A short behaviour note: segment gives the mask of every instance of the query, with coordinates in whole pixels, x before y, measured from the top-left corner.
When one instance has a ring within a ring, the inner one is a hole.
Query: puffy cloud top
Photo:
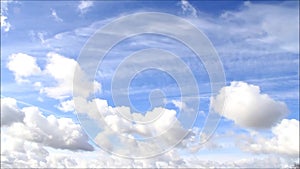
[[[52,115],[46,117],[41,113],[37,107],[25,107],[20,110],[17,106],[17,101],[12,98],[1,98],[1,125],[6,126],[6,134],[14,137],[33,142],[39,143],[43,145],[48,146],[55,148],[74,150],[84,150],[91,151],[95,149],[88,142],[88,137],[82,130],[79,124],[74,123],[72,119],[68,118],[58,118]]]
[[[220,93],[216,97],[211,99],[211,105],[214,110],[225,117],[229,119],[234,121],[238,125],[244,127],[257,129],[268,128],[273,126],[288,113],[288,109],[284,102],[276,101],[274,100],[266,94],[262,94],[259,87],[254,85],[248,84],[244,82],[232,82],[230,86],[224,87],[220,90]]]

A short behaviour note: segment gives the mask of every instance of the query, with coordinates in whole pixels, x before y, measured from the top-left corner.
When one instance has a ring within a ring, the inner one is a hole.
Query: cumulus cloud
[[[44,71],[47,74],[54,78],[57,84],[56,86],[52,87],[46,87],[41,90],[42,93],[46,93],[47,96],[52,98],[59,99],[63,99],[68,97],[72,95],[73,80],[75,69],[77,62],[74,60],[63,56],[53,52],[47,54],[48,62]]]
[[[90,8],[93,6],[93,1],[92,1],[82,0],[84,1],[79,1],[81,2],[77,5],[79,6],[77,7],[81,14],[82,14],[86,13],[89,9]]]
[[[57,148],[73,150],[83,150],[92,151],[93,147],[88,143],[88,137],[81,129],[80,125],[75,123],[69,118],[57,118],[52,115],[45,117],[40,111],[37,107],[25,107],[20,110],[17,106],[16,100],[12,98],[1,98],[1,125],[5,128],[6,134],[17,138],[33,142],[40,143],[43,145],[52,147]]]
[[[41,93],[45,93],[48,97],[60,100],[63,100],[72,96],[73,94],[73,83],[76,83],[76,89],[82,97],[88,97],[90,93],[101,91],[101,84],[96,81],[90,81],[85,78],[85,73],[81,70],[79,65],[75,60],[61,55],[53,52],[47,54],[48,59],[45,70],[43,72],[48,75],[55,80],[56,84],[49,86],[49,85],[41,89]],[[79,71],[75,76],[80,76],[80,81],[74,82],[74,74],[77,67]]]
[[[219,95],[211,99],[211,105],[213,109],[221,115],[228,119],[232,120],[238,125],[248,128],[258,129],[269,128],[273,126],[288,113],[287,106],[282,102],[274,100],[266,94],[262,94],[259,87],[254,85],[248,84],[244,82],[231,82],[230,86],[223,87],[220,91]]]
[[[18,82],[22,82],[27,81],[25,78],[30,76],[37,75],[41,73],[41,70],[39,66],[37,65],[36,58],[32,56],[22,53],[17,53],[9,56],[9,59],[7,64],[7,68],[14,73],[15,77],[15,80]]]
[[[117,107],[113,107],[109,106],[106,100],[94,99],[89,101],[81,97],[75,97],[74,100],[76,112],[86,120],[90,120],[89,124],[95,122],[100,129],[94,139],[97,144],[107,150],[114,150],[115,153],[125,154],[134,157],[135,155],[142,156],[152,154],[161,150],[163,151],[163,147],[168,147],[178,145],[182,146],[186,145],[180,142],[191,135],[188,135],[189,131],[182,126],[180,121],[176,117],[176,111],[160,107],[157,107],[152,110],[145,113],[145,116],[138,113],[131,112],[130,108],[125,106]],[[156,138],[144,141],[144,139],[152,138]],[[131,152],[133,151],[137,152],[134,154]],[[88,118],[84,115],[88,115]]]
[[[18,122],[22,122],[24,117],[24,113],[20,111],[18,107],[17,106],[17,101],[15,99],[11,98],[1,98],[1,126],[10,125],[13,123]]]
[[[295,119],[283,119],[278,125],[272,128],[272,134],[273,134],[272,138],[267,138],[259,134],[247,139],[249,141],[239,144],[242,150],[259,154],[276,154],[297,158],[299,157],[299,121]]]

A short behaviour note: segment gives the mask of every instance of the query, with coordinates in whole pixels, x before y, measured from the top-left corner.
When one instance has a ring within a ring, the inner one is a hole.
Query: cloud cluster
[[[300,153],[299,152],[299,121],[295,119],[283,119],[278,125],[272,128],[272,134],[273,134],[272,138],[266,138],[265,136],[258,134],[246,139],[248,141],[244,142],[242,142],[238,145],[240,146],[242,150],[254,153],[261,154],[277,154],[294,158],[298,158]]]
[[[86,97],[91,93],[97,92],[101,91],[101,84],[95,80],[91,82],[85,78],[85,74],[80,68],[78,64],[75,60],[61,55],[50,51],[47,55],[47,62],[43,71],[37,63],[37,59],[33,56],[28,55],[23,53],[18,53],[10,55],[6,66],[9,70],[13,72],[15,77],[16,81],[20,83],[25,82],[31,82],[38,85],[41,89],[40,88],[40,93],[45,93],[48,97],[63,101],[66,99],[71,97],[73,93],[73,79],[76,68],[80,69],[79,70],[77,76],[80,76],[80,81],[78,81],[76,87],[79,87],[79,93]],[[39,81],[31,81],[31,76],[37,76],[46,81],[46,86],[43,86],[43,83]]]
[[[213,109],[221,115],[228,119],[232,120],[238,125],[242,126],[242,127],[258,129],[269,128],[273,126],[283,118],[288,112],[287,106],[282,102],[274,100],[266,94],[262,94],[259,87],[254,85],[248,84],[244,82],[231,82],[230,86],[223,87],[220,92],[217,96],[211,99],[211,105]]]
[[[32,142],[39,143],[45,146],[49,146],[55,148],[74,150],[85,150],[90,151],[94,149],[88,142],[88,138],[86,134],[82,131],[80,125],[74,123],[72,119],[66,118],[56,118],[55,116],[51,115],[47,117],[43,115],[37,107],[25,107],[21,109],[17,108],[16,100],[12,98],[1,98],[1,122],[5,130],[5,134],[13,137]]]
[[[181,122],[177,119],[175,110],[168,109],[160,107],[157,107],[143,115],[139,113],[131,112],[130,108],[125,106],[117,107],[109,106],[106,100],[99,99],[97,98],[89,101],[81,97],[75,97],[74,100],[76,113],[79,113],[79,117],[83,117],[85,120],[89,120],[88,124],[94,122],[100,127],[99,132],[94,138],[95,142],[103,148],[110,151],[114,150],[115,153],[126,154],[127,156],[142,155],[149,156],[149,154],[162,151],[162,147],[167,147],[174,146],[182,140],[189,132],[188,130],[182,127]],[[151,138],[145,142],[142,140]],[[131,152],[135,150],[135,154]],[[87,114],[89,118],[86,117]]]

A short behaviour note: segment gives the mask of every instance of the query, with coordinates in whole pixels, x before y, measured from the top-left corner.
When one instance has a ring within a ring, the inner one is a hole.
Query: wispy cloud
[[[10,30],[11,26],[10,22],[8,20],[8,4],[12,1],[1,1],[1,27],[4,32],[8,32]]]
[[[197,17],[197,14],[198,12],[193,5],[192,5],[186,0],[181,0],[180,4],[182,9],[183,14],[188,16]]]
[[[80,1],[79,5],[77,7],[81,14],[82,14],[86,13],[89,9],[90,8],[93,6],[93,1],[92,1],[82,0],[84,1]]]
[[[51,9],[51,15],[54,19],[56,22],[63,22],[63,19],[58,16],[56,11],[53,9]]]

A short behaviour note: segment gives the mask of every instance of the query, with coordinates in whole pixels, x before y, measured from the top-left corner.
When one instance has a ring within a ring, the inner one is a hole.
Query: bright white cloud
[[[25,79],[24,78],[35,75],[39,75],[41,72],[41,70],[39,66],[37,65],[36,58],[32,56],[22,53],[17,53],[9,56],[9,60],[7,64],[7,68],[14,73],[15,77],[15,79],[17,82],[21,82],[28,81]]]
[[[95,81],[90,82],[85,76],[85,74],[80,68],[78,64],[75,60],[61,55],[56,53],[51,52],[47,54],[48,62],[44,71],[45,74],[48,75],[54,79],[56,84],[51,86],[47,86],[41,89],[41,93],[45,93],[48,97],[60,100],[63,100],[72,96],[73,94],[73,83],[77,83],[76,88],[81,97],[88,97],[90,93],[99,92],[101,91],[101,85],[99,82]],[[76,69],[78,69],[76,76],[81,76],[77,82],[74,82],[74,74]],[[47,76],[44,77],[47,78]]]
[[[56,83],[57,83],[56,86],[50,87],[46,87],[41,90],[42,93],[46,93],[47,96],[52,98],[59,99],[63,99],[68,97],[72,95],[73,81],[74,74],[77,63],[75,60],[65,57],[56,53],[49,53],[47,54],[48,60],[48,62],[45,69],[45,73],[46,73],[55,79]]]
[[[260,154],[278,154],[295,158],[299,157],[299,121],[294,119],[283,119],[278,125],[272,128],[272,132],[273,134],[272,138],[266,138],[266,137],[259,134],[258,135],[254,135],[253,138],[248,138],[248,141],[244,143],[239,145],[240,146],[242,150]]]
[[[78,8],[78,9],[81,13],[82,14],[86,13],[89,9],[90,8],[93,6],[93,1],[92,1],[82,0],[84,1],[80,1],[80,2],[77,8]]]
[[[220,92],[216,97],[211,99],[211,105],[214,110],[220,114],[228,119],[233,120],[237,124],[243,127],[258,129],[263,128],[269,128],[276,124],[281,118],[288,113],[287,106],[282,102],[276,101],[271,98],[266,94],[262,94],[259,87],[254,85],[248,84],[244,82],[231,82],[230,86],[223,87]]]
[[[51,15],[54,19],[56,22],[63,22],[63,19],[59,17],[54,9],[51,9]]]
[[[3,28],[4,32],[8,32],[10,30],[11,24],[6,20],[8,20],[7,16],[1,15],[1,28]]]
[[[142,155],[160,150],[162,145],[167,146],[174,146],[181,141],[188,131],[183,127],[176,117],[176,111],[163,108],[157,107],[143,115],[131,112],[129,107],[121,106],[123,107],[113,107],[109,106],[106,100],[96,99],[89,101],[80,97],[75,97],[75,109],[77,113],[86,114],[91,118],[91,122],[95,122],[100,126],[101,130],[94,139],[97,144],[108,150],[117,150],[117,153],[126,154],[129,156],[134,155],[130,152],[134,151],[138,154]],[[149,138],[158,136],[155,142],[145,142],[133,139],[136,135],[140,138]],[[113,144],[112,139],[120,143],[125,146],[120,147],[118,144]],[[138,122],[136,123],[132,122],[131,120]],[[86,116],[84,120],[87,120]]]
[[[22,122],[24,117],[24,113],[20,111],[18,107],[17,106],[17,101],[15,99],[11,98],[1,98],[1,126],[10,125],[13,123],[18,122]]]
[[[69,118],[57,118],[52,115],[46,117],[41,113],[37,107],[25,107],[20,110],[17,106],[17,101],[12,98],[1,98],[1,128],[4,127],[5,135],[8,135],[17,139],[25,140],[38,143],[47,146],[64,149],[75,150],[86,150],[90,151],[94,149],[88,142],[88,137],[81,129],[80,125],[75,123]]]

